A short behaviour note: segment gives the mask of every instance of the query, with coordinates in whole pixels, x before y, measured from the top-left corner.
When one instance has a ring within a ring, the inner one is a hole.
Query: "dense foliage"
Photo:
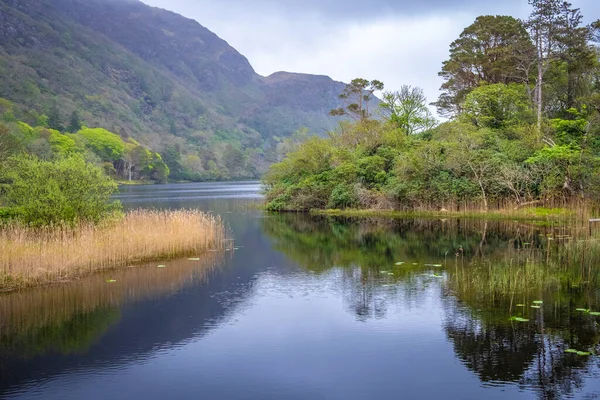
[[[0,161],[11,155],[28,154],[43,160],[54,160],[73,155],[80,155],[89,162],[103,168],[108,175],[116,179],[127,180],[150,180],[158,182],[166,182],[170,174],[170,170],[161,155],[142,145],[132,138],[125,139],[114,133],[102,128],[89,128],[83,125],[81,121],[72,121],[68,126],[80,129],[70,133],[60,124],[63,132],[50,127],[48,121],[51,119],[42,114],[34,126],[18,120],[12,103],[4,99],[0,99]]]
[[[110,215],[119,208],[119,204],[111,202],[111,196],[117,189],[116,183],[99,168],[87,162],[80,155],[72,155],[51,161],[43,160],[33,156],[21,155],[11,157],[4,161],[0,168],[0,180],[3,184],[0,194],[0,204],[8,207],[13,217],[31,226],[72,225],[83,222],[96,223]]]
[[[489,208],[510,204],[519,206],[532,202],[566,202],[599,198],[600,192],[600,82],[599,52],[594,41],[597,24],[587,27],[581,25],[581,13],[568,4],[552,0],[544,2],[531,1],[534,11],[530,22],[524,23],[511,17],[480,17],[452,44],[450,59],[445,62],[441,74],[446,80],[437,106],[453,119],[432,128],[424,98],[419,90],[405,87],[398,93],[384,93],[382,118],[374,119],[362,114],[354,123],[344,122],[325,139],[314,138],[288,147],[285,159],[271,168],[264,178],[269,210],[296,211],[331,208],[434,209]],[[359,103],[347,106],[348,110],[364,110]],[[554,43],[551,49],[543,48],[549,40]],[[547,3],[557,3],[555,8],[546,9]],[[544,13],[544,22],[537,21],[540,13]]]

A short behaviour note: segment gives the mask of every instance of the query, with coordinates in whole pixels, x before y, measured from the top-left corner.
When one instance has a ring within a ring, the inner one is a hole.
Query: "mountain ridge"
[[[340,106],[339,95],[346,85],[325,76],[280,71],[265,77],[257,74],[248,59],[225,41],[196,21],[167,10],[149,6],[136,0],[0,0],[0,73],[6,77],[0,83],[0,97],[14,102],[19,110],[35,110],[42,115],[57,105],[64,117],[75,111],[80,111],[85,122],[91,126],[103,126],[125,137],[131,136],[158,149],[177,148],[182,156],[199,155],[206,170],[212,160],[231,177],[255,177],[264,171],[265,165],[274,161],[278,142],[304,125],[317,135],[334,127],[338,120],[327,115],[327,111]],[[224,147],[231,145],[245,157],[251,173],[231,172],[223,158]],[[24,119],[32,121],[36,115],[25,115]]]

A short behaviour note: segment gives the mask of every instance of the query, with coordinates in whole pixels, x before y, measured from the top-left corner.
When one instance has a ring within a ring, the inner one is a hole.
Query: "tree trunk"
[[[481,189],[483,201],[484,203],[484,210],[487,212],[489,210],[487,198],[485,190],[482,182],[479,179],[479,184]]]
[[[541,131],[542,125],[543,100],[542,98],[543,94],[543,88],[542,90],[543,84],[543,55],[540,47],[538,58],[539,56],[538,63],[538,70],[537,85],[536,89],[537,93],[536,95],[537,99],[537,125],[538,131]],[[537,45],[541,46],[541,43]]]
[[[542,100],[543,91],[542,87],[544,84],[544,52],[542,38],[542,34],[538,28],[536,44],[537,48],[537,53],[538,75],[536,84],[537,116],[537,127],[539,132],[543,131],[542,130],[542,122],[543,98]]]

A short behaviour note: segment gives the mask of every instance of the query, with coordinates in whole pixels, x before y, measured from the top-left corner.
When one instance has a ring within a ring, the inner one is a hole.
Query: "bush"
[[[20,221],[32,226],[41,226],[61,224],[74,225],[80,222],[91,222],[96,223],[119,209],[120,204],[111,202],[111,195],[117,191],[117,184],[106,176],[100,168],[86,162],[79,156],[74,156],[53,161],[47,161],[29,156],[14,156],[7,160],[0,172],[0,181],[7,182],[3,195],[3,204],[15,211]]]
[[[358,199],[355,191],[353,185],[341,184],[335,187],[332,192],[330,198],[328,206],[329,208],[334,209],[352,208],[358,206]]]

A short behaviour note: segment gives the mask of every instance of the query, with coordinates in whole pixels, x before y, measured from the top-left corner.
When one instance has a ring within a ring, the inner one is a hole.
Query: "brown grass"
[[[15,224],[0,228],[0,289],[7,290],[77,279],[99,271],[113,269],[155,260],[171,259],[183,255],[197,255],[210,249],[221,249],[226,242],[225,231],[222,222],[219,218],[197,210],[173,211],[159,211],[137,210],[128,213],[121,219],[98,226],[92,225],[83,225],[76,228],[60,227],[50,227],[39,229],[34,229]]]
[[[167,268],[161,269],[154,263],[133,268],[124,268],[94,275],[67,285],[56,285],[29,290],[0,294],[0,349],[2,345],[2,338],[13,335],[23,335],[30,331],[53,325],[60,325],[79,315],[86,315],[100,308],[110,308],[158,297],[175,292],[186,286],[208,280],[210,274],[218,263],[222,262],[225,252],[209,252],[198,261],[191,261],[186,258],[173,260],[166,262]],[[106,283],[108,279],[116,281],[113,283]]]

